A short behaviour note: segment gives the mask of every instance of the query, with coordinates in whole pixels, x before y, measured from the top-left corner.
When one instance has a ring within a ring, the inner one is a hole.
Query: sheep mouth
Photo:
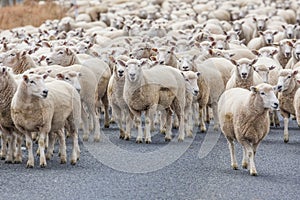
[[[240,77],[244,80],[247,79],[247,75],[243,75]]]
[[[50,61],[46,61],[47,63],[47,65],[50,65],[54,62]]]
[[[48,94],[43,94],[40,96],[44,99],[47,98]]]

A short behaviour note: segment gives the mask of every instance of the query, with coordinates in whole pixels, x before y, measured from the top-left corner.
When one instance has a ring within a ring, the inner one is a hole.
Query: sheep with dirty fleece
[[[167,112],[166,134],[165,138],[166,142],[171,140],[171,118],[172,113],[170,109],[172,109],[178,117],[179,121],[179,133],[178,140],[183,141],[185,136],[184,133],[184,118],[185,96],[185,82],[183,77],[177,70],[169,66],[157,65],[149,69],[142,69],[142,65],[146,62],[134,59],[131,59],[126,62],[119,60],[119,64],[126,66],[124,92],[123,97],[129,108],[136,118],[136,122],[138,129],[137,143],[141,143],[143,134],[141,120],[141,115],[144,110],[145,112],[145,139],[146,143],[151,143],[150,127],[152,118],[154,115],[157,109],[162,110],[166,110]]]
[[[65,127],[66,123],[68,124],[67,129],[71,134],[73,138],[73,146],[71,158],[71,164],[75,164],[79,158],[80,151],[78,143],[78,128],[80,121],[80,109],[77,109],[81,106],[80,97],[76,89],[69,84],[63,81],[55,80],[45,83],[44,79],[48,77],[46,75],[27,74],[29,75],[23,75],[23,79],[19,85],[16,92],[13,97],[11,105],[11,117],[17,129],[26,136],[26,146],[28,150],[28,156],[27,167],[34,167],[34,159],[33,154],[31,132],[38,132],[39,136],[40,164],[41,167],[46,167],[45,146],[45,140],[48,134],[60,131]],[[66,163],[66,152],[61,152],[61,162]]]
[[[242,167],[246,169],[249,167],[250,171],[250,175],[256,176],[257,174],[254,159],[258,146],[262,140],[269,132],[270,127],[269,114],[270,109],[279,109],[279,102],[275,94],[274,89],[271,85],[264,83],[255,86],[251,86],[250,91],[242,88],[234,88],[227,90],[222,94],[218,103],[218,111],[220,123],[220,127],[228,142],[231,158],[231,165],[233,169],[238,169],[238,165],[236,159],[234,145],[234,141],[236,140],[243,146],[243,154]]]

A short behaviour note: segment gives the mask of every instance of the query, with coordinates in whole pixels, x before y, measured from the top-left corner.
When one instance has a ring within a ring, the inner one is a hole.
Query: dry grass
[[[60,19],[65,16],[64,15],[67,11],[55,4],[50,2],[48,2],[44,5],[39,6],[36,2],[32,1],[28,1],[22,5],[11,6],[9,7],[0,8],[0,29],[10,29],[27,25],[32,25],[36,27],[40,26],[42,23],[48,19]]]

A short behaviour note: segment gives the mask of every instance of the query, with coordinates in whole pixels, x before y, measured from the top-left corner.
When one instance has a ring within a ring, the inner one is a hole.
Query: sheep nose
[[[292,38],[292,34],[288,34],[288,39],[291,39]]]
[[[277,88],[278,91],[281,91],[282,89],[282,85],[278,85]]]
[[[120,74],[124,73],[124,70],[120,70],[118,71]]]
[[[269,44],[273,41],[270,39],[267,40]]]
[[[42,91],[42,95],[43,97],[47,97],[48,93],[48,90],[46,89]]]
[[[286,55],[286,57],[290,57],[291,53],[289,52],[287,52]]]
[[[279,104],[278,103],[274,103],[274,108],[278,108],[279,106]]]
[[[199,91],[200,90],[194,90],[194,94],[195,96],[198,95]]]
[[[47,63],[49,60],[50,62],[50,58],[46,58]]]
[[[186,72],[187,71],[189,67],[187,66],[183,66],[183,68]]]
[[[247,76],[247,73],[242,73],[242,76]]]
[[[164,61],[161,61],[158,63],[163,64],[164,64]]]

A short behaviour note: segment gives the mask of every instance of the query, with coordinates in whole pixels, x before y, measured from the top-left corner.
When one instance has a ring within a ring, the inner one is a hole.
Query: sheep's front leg
[[[255,176],[257,175],[257,173],[254,161],[254,153],[252,145],[248,142],[250,141],[245,140],[241,140],[240,142],[243,147],[245,148],[248,155],[249,161],[250,175]]]
[[[204,118],[204,108],[200,109],[199,107],[199,112],[200,126],[200,131],[202,132],[206,132],[206,126]]]
[[[114,118],[115,118],[119,128],[120,133],[119,136],[120,139],[124,139],[125,137],[125,133],[123,128],[122,117],[122,112],[120,108],[118,106],[114,105],[112,108],[114,109],[112,110]]]
[[[45,156],[45,140],[47,135],[45,131],[41,131],[39,137],[40,135],[39,139],[39,143],[40,155],[40,167],[45,168],[47,166]]]
[[[165,141],[167,142],[171,141],[172,137],[172,113],[171,109],[168,108],[166,111],[166,130]]]
[[[216,102],[214,103],[212,103],[212,107],[214,119],[214,128],[213,126],[214,131],[218,131],[219,129],[219,125],[218,110],[218,106]]]
[[[7,152],[7,135],[2,132],[1,137],[2,137],[1,142],[1,147],[0,158],[1,160],[5,160]]]
[[[81,108],[81,116],[83,128],[83,141],[88,141],[89,137],[89,136],[88,123],[89,125],[88,115],[85,109],[84,110],[84,105],[82,105]]]
[[[237,170],[238,168],[238,166],[235,154],[235,149],[233,140],[231,138],[227,138],[229,148],[230,152],[231,160],[231,165],[232,169]]]
[[[16,134],[16,151],[14,157],[15,157],[14,162],[17,163],[22,163],[22,151],[21,146],[22,148],[22,142],[23,138],[21,133],[17,133],[19,134]]]
[[[156,108],[158,107],[155,106],[151,107],[147,112],[146,110],[145,117],[145,141],[148,145],[149,144],[152,142],[151,139],[151,125],[153,120],[152,116],[153,117],[157,109]]]
[[[80,150],[78,142],[78,133],[77,129],[73,129],[75,130],[72,130],[73,148],[72,146],[71,164],[74,165],[78,162],[76,161],[79,160],[80,156]],[[63,147],[66,148],[66,146]]]
[[[242,165],[243,169],[247,169],[248,167],[248,163],[249,161],[247,153],[247,149],[243,146],[243,154]]]
[[[288,117],[284,117],[284,141],[286,144],[289,140],[288,126],[289,122],[289,118]]]
[[[28,155],[27,168],[32,168],[34,167],[34,163],[33,148],[32,149],[33,145],[32,142],[31,133],[27,133],[25,134],[26,142],[26,147],[28,151]]]
[[[137,115],[136,116],[135,123],[138,129],[138,134],[136,139],[136,143],[142,143],[143,141],[143,134],[142,127],[141,118],[141,114]]]
[[[127,140],[130,140],[131,136],[131,130],[133,118],[133,115],[128,111],[130,110],[127,110],[123,113],[125,113],[126,121],[126,127],[125,138],[123,139]]]
[[[162,134],[166,134],[166,130],[167,132],[166,127],[166,122],[167,124],[166,120],[166,116],[167,114],[165,110],[161,110],[163,111],[160,111],[160,133]]]
[[[46,159],[49,160],[52,158],[54,150],[55,140],[56,137],[55,136],[56,133],[52,132],[51,131],[48,135],[49,140],[48,140],[49,142],[46,155]]]

